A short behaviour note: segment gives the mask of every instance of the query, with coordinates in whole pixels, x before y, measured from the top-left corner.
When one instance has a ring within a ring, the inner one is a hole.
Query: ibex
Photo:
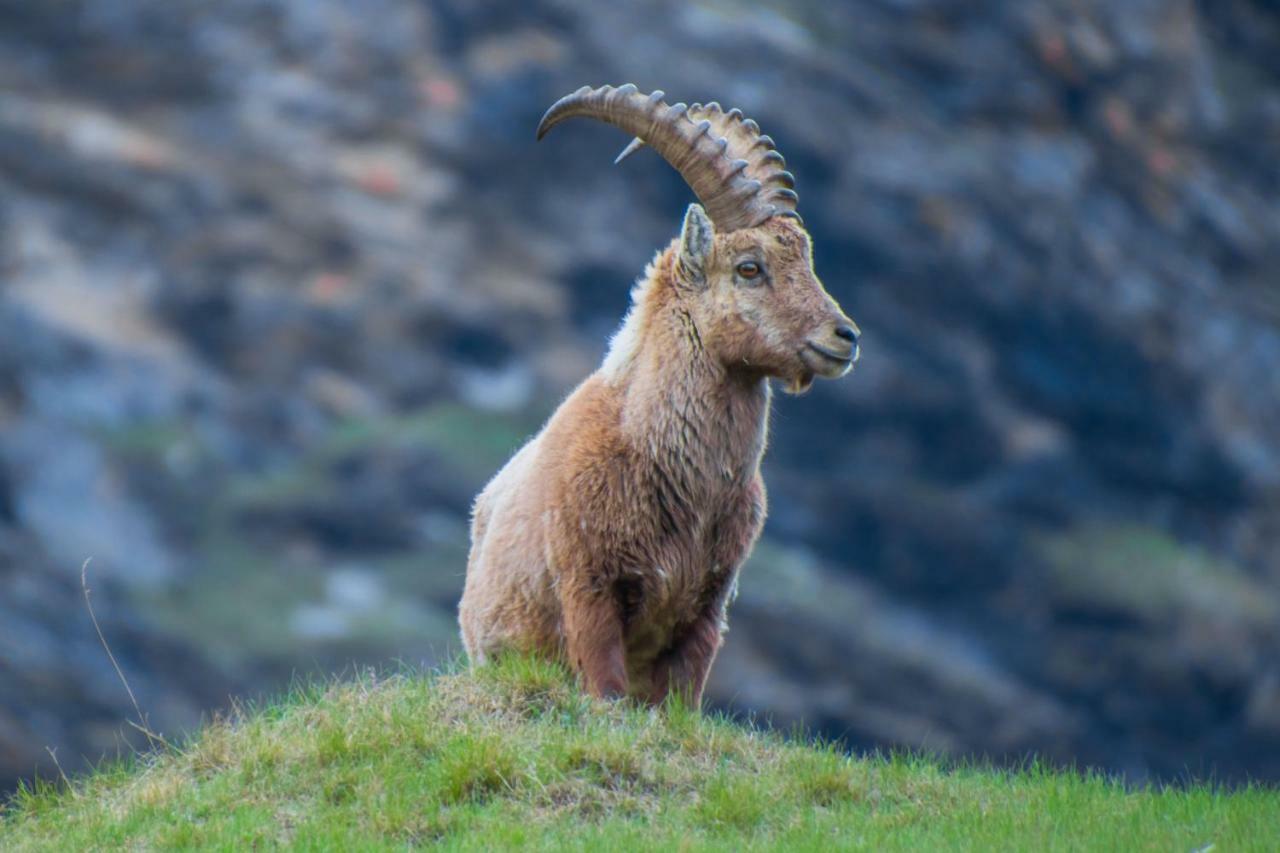
[[[565,120],[579,115],[600,120],[636,136],[615,162],[648,144],[679,172],[702,204],[689,205],[679,236],[655,257],[632,291],[632,305],[601,366],[563,402],[538,435],[522,447],[483,490],[475,502],[467,576],[459,613],[464,643],[473,665],[507,649],[544,655],[566,662],[596,697],[629,696],[656,705],[673,691],[697,706],[726,626],[726,606],[735,593],[738,572],[760,533],[767,507],[760,465],[766,442],[772,377],[793,393],[805,392],[816,377],[837,378],[848,373],[859,355],[857,328],[824,289],[812,268],[810,239],[797,212],[793,179],[771,139],[737,109],[725,111],[716,103],[667,105],[660,90],[647,96],[628,86],[581,89],[553,104],[537,127],[537,139]]]

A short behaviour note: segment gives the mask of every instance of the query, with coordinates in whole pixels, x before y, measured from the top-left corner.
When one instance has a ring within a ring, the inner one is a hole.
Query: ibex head
[[[836,378],[848,372],[859,355],[857,328],[824,289],[812,268],[811,242],[797,212],[793,178],[770,137],[761,134],[758,125],[736,109],[724,111],[718,103],[666,105],[661,90],[644,96],[631,84],[620,87],[583,88],[553,104],[536,131],[539,139],[558,123],[574,116],[597,118],[636,136],[615,163],[647,144],[678,170],[702,203],[689,206],[678,243],[673,281],[686,301],[704,346],[727,366],[783,379],[792,393],[806,390],[816,376]]]

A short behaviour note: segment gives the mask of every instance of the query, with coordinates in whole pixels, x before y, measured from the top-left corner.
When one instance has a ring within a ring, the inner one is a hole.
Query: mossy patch
[[[1237,567],[1193,547],[1181,544],[1155,528],[1109,525],[1085,527],[1048,537],[1039,544],[1049,569],[1050,592],[1061,606],[1102,609],[1122,613],[1148,623],[1171,624],[1179,620],[1222,621],[1245,626],[1273,625],[1280,614],[1280,606],[1270,592]]]

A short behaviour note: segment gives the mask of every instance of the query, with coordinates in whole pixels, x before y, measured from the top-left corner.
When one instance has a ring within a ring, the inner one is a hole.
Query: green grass
[[[545,849],[911,849],[1092,849],[1186,851],[1212,844],[1220,851],[1275,849],[1280,817],[1280,792],[1257,787],[1227,793],[1210,787],[1128,790],[1101,777],[1033,768],[1011,773],[976,767],[945,768],[919,757],[850,759],[834,749],[793,741],[676,707],[660,712],[590,701],[557,667],[515,658],[476,672],[376,677],[297,690],[283,701],[211,725],[182,747],[107,767],[68,786],[42,783],[19,793],[0,816],[0,850],[295,846],[310,849],[397,849],[438,843],[449,849],[500,849],[519,845]]]

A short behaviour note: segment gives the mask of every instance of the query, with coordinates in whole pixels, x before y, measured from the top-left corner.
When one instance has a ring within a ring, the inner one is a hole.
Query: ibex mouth
[[[852,345],[845,353],[837,353],[825,347],[809,342],[808,347],[823,356],[834,361],[850,363],[857,360],[859,354],[857,345]]]
[[[845,354],[839,354],[819,345],[809,342],[806,350],[801,353],[802,360],[818,374],[826,378],[837,378],[845,375],[851,370],[859,355],[859,348],[855,345],[851,346]]]

